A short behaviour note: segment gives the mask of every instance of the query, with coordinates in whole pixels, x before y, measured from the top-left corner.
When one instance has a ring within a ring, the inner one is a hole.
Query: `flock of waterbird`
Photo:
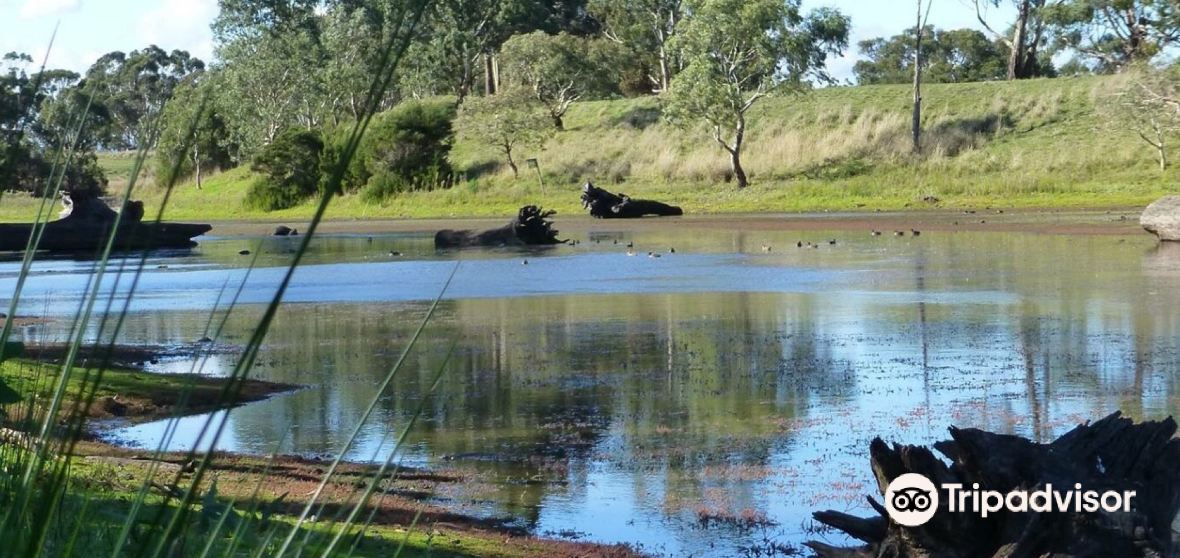
[[[796,248],[803,248],[818,249],[820,244],[800,240],[795,243]],[[626,256],[637,256],[633,241],[625,242]],[[773,252],[773,246],[766,243],[761,243],[761,252],[768,253]],[[645,254],[650,258],[662,258],[661,252],[649,251]],[[908,235],[906,230],[894,230],[892,235],[900,237]],[[403,255],[400,251],[393,250],[388,252],[388,257],[399,257]],[[882,231],[874,229],[870,231],[870,235],[875,237],[883,235]],[[910,229],[908,234],[912,236],[920,236],[921,232],[915,229]],[[673,247],[667,247],[666,254],[675,254],[677,250]],[[837,239],[830,239],[826,241],[828,245],[837,245]],[[250,250],[240,250],[239,255],[250,255]],[[572,246],[582,243],[577,240],[571,240],[568,244]],[[522,259],[522,265],[529,265],[528,259]],[[613,245],[619,245],[620,241],[614,238]],[[371,236],[366,239],[370,244],[374,241]],[[600,244],[601,240],[595,238],[594,244]]]
[[[893,236],[903,237],[908,234],[915,237],[921,235],[921,231],[911,228],[908,232],[904,230],[893,230]],[[634,241],[629,241],[624,244],[626,250],[625,255],[634,257],[640,254],[634,248]],[[818,249],[820,244],[800,240],[795,243],[796,248],[805,248]],[[773,251],[773,246],[766,243],[761,243],[761,251],[765,253],[769,253]],[[659,258],[663,256],[660,252],[649,251],[645,254],[650,258]],[[882,231],[874,229],[870,231],[870,235],[875,237],[883,235]],[[666,249],[666,254],[675,254],[676,250],[673,246]],[[827,244],[832,246],[837,245],[837,239],[828,239]],[[529,265],[529,260],[523,259],[521,265]],[[615,239],[612,242],[615,246],[620,244],[619,240]],[[573,240],[568,244],[576,245],[581,242]],[[602,242],[598,239],[593,242],[598,245]]]

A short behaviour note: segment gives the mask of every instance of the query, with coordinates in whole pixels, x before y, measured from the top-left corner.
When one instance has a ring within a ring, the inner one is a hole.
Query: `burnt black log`
[[[888,445],[877,437],[870,445],[871,465],[882,495],[891,481],[908,472],[924,475],[936,485],[956,482],[969,490],[975,482],[980,488],[1005,495],[1017,489],[1033,493],[1051,484],[1054,491],[1072,491],[1079,482],[1084,490],[1134,492],[1129,511],[1042,511],[1001,511],[987,516],[971,511],[950,512],[945,491],[941,491],[937,511],[927,523],[909,528],[890,519],[883,505],[868,497],[878,516],[864,519],[833,510],[814,513],[815,519],[867,544],[854,547],[837,547],[814,541],[806,543],[822,558],[972,557],[1165,557],[1173,555],[1172,523],[1180,506],[1180,440],[1173,438],[1178,425],[1170,418],[1136,424],[1116,413],[1091,424],[1080,425],[1051,443],[1039,444],[1020,437],[970,429],[950,428],[951,440],[935,443],[935,449],[951,460],[949,467],[924,446]]]
[[[122,211],[122,217],[98,198],[82,193],[64,193],[62,197],[63,210],[56,221],[45,223],[38,250],[65,252],[86,252],[101,249],[113,237],[113,250],[190,247],[196,244],[191,239],[211,230],[212,226],[205,224],[171,223],[150,221],[143,221],[144,211],[142,202],[130,201]],[[35,226],[31,223],[21,224],[0,224],[0,251],[24,251]]]
[[[648,215],[663,216],[678,216],[683,215],[683,210],[679,207],[652,200],[633,199],[622,193],[614,194],[595,186],[588,181],[583,187],[583,192],[581,196],[583,207],[589,211],[591,215],[597,218],[636,218]]]
[[[435,236],[435,248],[486,247],[536,245],[554,245],[566,242],[557,238],[559,231],[552,228],[552,222],[547,218],[557,213],[553,210],[543,211],[537,206],[529,205],[521,208],[516,218],[505,226],[476,233],[469,230],[456,230],[446,229],[438,231]]]

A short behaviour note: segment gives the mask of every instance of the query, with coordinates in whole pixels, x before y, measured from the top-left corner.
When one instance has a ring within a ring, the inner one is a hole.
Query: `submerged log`
[[[652,200],[633,199],[622,193],[614,194],[595,186],[588,181],[583,187],[581,198],[584,207],[596,218],[638,218],[646,215],[665,216],[676,216],[683,215],[683,210],[679,207]]]
[[[62,199],[63,209],[58,220],[46,223],[38,246],[39,250],[66,252],[78,252],[93,251],[105,246],[108,240],[114,235],[114,249],[163,248],[190,247],[196,244],[191,239],[211,230],[212,226],[205,224],[143,222],[144,211],[142,202],[136,201],[128,203],[122,212],[122,217],[96,197],[75,193],[64,193]],[[0,224],[0,251],[24,251],[36,225],[27,224]]]
[[[469,230],[456,230],[446,229],[438,231],[435,236],[435,248],[488,247],[519,245],[554,245],[566,242],[556,238],[559,231],[552,228],[552,222],[547,218],[557,213],[553,210],[543,211],[537,206],[529,205],[521,208],[515,218],[505,226],[476,233]]]
[[[984,516],[976,511],[950,511],[946,490],[940,490],[935,513],[926,523],[909,528],[894,521],[884,506],[871,497],[867,498],[879,515],[864,519],[832,510],[814,513],[815,519],[867,544],[857,547],[836,547],[814,541],[807,543],[820,557],[842,558],[955,556],[960,557],[1082,557],[1165,557],[1173,554],[1172,523],[1180,504],[1180,440],[1172,438],[1178,427],[1171,417],[1159,422],[1134,423],[1117,412],[1094,423],[1079,426],[1049,444],[1039,444],[1020,437],[970,429],[950,428],[951,440],[935,444],[935,449],[952,461],[949,466],[924,447],[886,444],[879,437],[870,444],[871,466],[883,496],[891,481],[908,472],[923,475],[937,485],[957,482],[970,491],[976,482],[980,489],[1006,495],[1013,491],[1032,493],[1051,485],[1056,492],[1072,492],[1079,482],[1083,491],[1135,491],[1128,508],[1115,511],[1058,510],[1013,512],[1004,510]]]

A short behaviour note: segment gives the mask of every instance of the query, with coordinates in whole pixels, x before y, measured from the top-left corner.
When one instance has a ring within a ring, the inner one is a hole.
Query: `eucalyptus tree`
[[[539,31],[527,34],[515,35],[504,44],[501,51],[502,66],[513,82],[531,89],[536,99],[545,105],[556,129],[563,130],[563,117],[571,104],[587,95],[605,95],[614,91],[617,80],[614,69],[616,57],[612,56],[610,44],[600,39],[583,38],[564,33],[552,35]]]
[[[161,184],[173,183],[171,172],[176,169],[179,178],[193,176],[196,188],[201,189],[205,171],[228,168],[236,163],[237,146],[232,142],[224,108],[220,105],[226,101],[215,96],[221,76],[215,73],[206,73],[191,77],[177,87],[171,100],[165,107],[160,120],[160,131],[155,150],[156,164],[156,183]]]
[[[391,17],[393,0],[371,0],[357,5],[338,4],[328,9],[319,20],[318,42],[321,49],[322,63],[317,72],[321,90],[325,97],[320,104],[325,112],[323,120],[331,124],[339,124],[344,121],[357,119],[363,110],[372,77],[377,71],[378,54],[385,40],[399,30],[392,28],[397,20]],[[400,98],[397,90],[389,90],[382,96],[379,110],[387,110]]]
[[[671,47],[671,43],[684,19],[684,0],[591,0],[588,5],[591,15],[598,20],[604,37],[621,45],[638,57],[656,71],[645,74],[655,92],[667,91],[674,75],[680,68],[679,58]]]
[[[1174,67],[1161,69],[1145,64],[1139,64],[1127,70],[1117,81],[1118,85],[1097,104],[1105,125],[1111,128],[1130,131],[1154,150],[1160,171],[1165,171],[1169,163],[1168,150],[1180,130],[1180,68]]]
[[[689,15],[675,43],[687,65],[673,80],[667,101],[667,117],[682,126],[691,127],[704,122],[713,138],[730,156],[731,170],[739,188],[748,186],[748,178],[741,164],[741,154],[748,130],[747,113],[759,100],[777,92],[803,91],[809,87],[808,79],[831,81],[824,67],[828,56],[840,53],[847,44],[850,19],[831,8],[820,8],[804,16],[800,9],[800,0],[695,0],[689,4]]]
[[[460,104],[472,92],[477,81],[477,72],[483,71],[485,83],[494,85],[495,79],[491,58],[498,49],[501,35],[503,0],[440,0],[435,2],[430,13],[429,35],[411,47],[410,67],[403,71],[415,70],[420,75],[429,76],[429,81],[443,83],[447,92],[454,94]]]
[[[544,106],[524,87],[506,88],[498,95],[470,98],[462,105],[455,122],[456,133],[459,137],[491,147],[503,155],[515,178],[519,175],[517,160],[522,149],[539,147],[555,132]]]
[[[149,145],[152,139],[154,119],[158,116],[178,84],[185,79],[204,70],[204,63],[185,51],[175,50],[167,52],[154,45],[128,53],[116,51],[105,54],[92,64],[78,83],[57,95],[46,108],[45,125],[62,130],[69,128],[69,121],[79,114],[88,114],[90,119],[86,127],[87,136],[93,139],[94,146],[103,149],[132,149]]]
[[[1075,51],[1097,62],[1100,70],[1114,73],[1132,63],[1148,61],[1167,49],[1180,43],[1180,4],[1173,0],[1059,0],[1043,7],[1056,48]]]
[[[79,75],[71,71],[56,69],[41,69],[30,73],[27,69],[33,59],[26,54],[12,52],[0,57],[0,192],[5,189],[22,190],[38,195],[52,193],[50,175],[59,156],[69,155],[69,164],[59,165],[62,188],[69,191],[100,192],[105,186],[106,180],[95,158],[96,135],[86,126],[80,126],[82,115],[87,114],[86,123],[105,122],[93,116],[97,111],[89,113],[79,110],[74,118],[66,119],[62,107],[72,104],[85,108],[83,96],[78,92]]]
[[[1046,0],[973,0],[978,20],[981,24],[994,38],[1008,48],[1006,75],[1007,80],[1032,78],[1046,75],[1046,70],[1051,70],[1051,66],[1043,59],[1042,54],[1047,38]],[[987,18],[987,8],[998,8],[1006,4],[1011,5],[1016,9],[1015,19],[1005,27],[999,28],[1008,30],[1001,33]]]
[[[938,83],[955,83],[1001,79],[1005,78],[1007,58],[998,45],[990,40],[982,32],[972,29],[939,30],[929,26],[923,33],[927,38],[923,47],[922,68],[924,81]],[[912,80],[913,74],[915,31],[911,28],[900,34],[887,38],[883,37],[863,40],[858,43],[858,49],[864,58],[856,63],[853,70],[857,83],[864,85],[870,84],[907,83]]]
[[[224,104],[231,125],[230,130],[234,141],[247,154],[252,154],[262,147],[269,144],[285,129],[295,126],[310,129],[323,123],[327,104],[323,89],[322,72],[324,61],[323,51],[310,33],[300,30],[281,33],[264,33],[238,38],[218,48],[222,88],[218,92],[227,100]]]
[[[921,146],[921,105],[922,101],[921,88],[923,61],[923,44],[924,32],[934,0],[918,0],[915,25],[915,36],[913,54],[912,120],[911,118],[912,150],[916,153],[920,152]],[[927,3],[923,13],[923,1]]]

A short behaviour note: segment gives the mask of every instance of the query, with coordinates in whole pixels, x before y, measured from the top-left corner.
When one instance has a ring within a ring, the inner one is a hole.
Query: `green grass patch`
[[[221,378],[184,374],[155,374],[133,369],[109,368],[103,371],[95,390],[95,402],[89,412],[90,417],[102,418],[115,416],[140,421],[171,416],[175,413],[184,414],[198,413],[259,400],[279,392],[292,390],[296,387],[247,379],[237,399],[223,400],[222,393],[225,381]],[[19,395],[22,403],[33,403],[50,399],[61,371],[61,365],[24,359],[13,359],[0,363],[0,380]],[[87,351],[82,353],[74,372],[68,378],[65,388],[65,401],[71,403],[77,400],[83,389],[83,382],[98,378],[95,371],[86,371],[85,364],[88,358],[95,361],[99,360],[98,356],[89,356]],[[64,358],[64,347],[56,348],[41,355],[56,360]],[[24,418],[27,405],[19,404],[8,409],[19,408],[17,415]],[[67,417],[72,410],[68,404],[61,409],[62,418]]]
[[[1159,196],[1176,191],[1177,170],[1158,170],[1151,149],[1131,132],[1106,125],[1096,109],[1117,78],[1083,77],[1018,81],[928,85],[924,90],[924,152],[912,155],[909,137],[910,87],[905,85],[837,87],[767,99],[753,109],[743,161],[753,186],[740,192],[727,180],[728,158],[703,130],[679,130],[663,122],[657,97],[575,103],[565,118],[566,128],[537,152],[517,155],[538,158],[545,183],[543,191],[533,169],[523,168],[515,179],[489,147],[458,141],[449,157],[459,178],[451,189],[402,193],[374,202],[352,194],[335,199],[327,214],[330,219],[429,217],[510,216],[524,204],[540,204],[566,214],[581,212],[577,190],[585,180],[638,197],[652,197],[683,206],[690,213],[892,210],[929,206],[923,199],[939,198],[941,207],[1085,208],[1144,205]],[[284,211],[268,212],[246,208],[245,195],[258,176],[241,167],[209,177],[200,190],[191,183],[178,184],[165,218],[175,220],[295,220],[309,217],[315,209],[310,201]],[[27,221],[36,207],[30,198],[7,194],[0,210],[0,221]],[[126,171],[131,160],[108,154],[99,158],[110,176]],[[162,194],[149,186],[140,192],[151,216]]]

